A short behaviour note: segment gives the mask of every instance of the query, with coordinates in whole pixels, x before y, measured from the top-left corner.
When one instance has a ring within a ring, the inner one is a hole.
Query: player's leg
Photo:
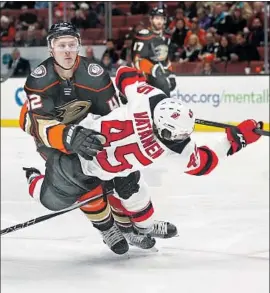
[[[173,237],[177,234],[177,230],[176,226],[169,222],[154,220],[154,209],[149,195],[147,192],[143,182],[140,178],[140,172],[135,172],[126,177],[118,177],[114,179],[115,189],[117,193],[117,197],[121,200],[117,200],[115,197],[109,198],[113,213],[116,211],[118,217],[122,215],[129,216],[132,222],[138,231],[144,234],[148,234],[153,237],[164,238],[169,238]],[[121,225],[121,218],[119,219],[115,217],[117,219],[118,225]]]
[[[82,173],[79,160],[77,155],[66,155],[55,150],[47,156],[45,176],[38,174],[34,169],[31,175],[31,170],[26,171],[26,175],[29,183],[29,192],[31,196],[38,198],[45,207],[51,210],[56,211],[68,207],[77,201],[84,200],[91,197],[94,201],[82,207],[81,209],[88,218],[92,222],[93,226],[99,230],[104,240],[111,250],[118,254],[125,253],[128,249],[128,245],[120,230],[114,222],[106,196],[104,196],[102,183],[98,178],[86,176]]]

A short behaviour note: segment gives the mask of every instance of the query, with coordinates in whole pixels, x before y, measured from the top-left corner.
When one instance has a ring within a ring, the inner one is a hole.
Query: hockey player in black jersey
[[[164,27],[166,20],[166,14],[164,10],[160,8],[153,8],[150,13],[150,27],[147,29],[143,29],[136,34],[132,48],[132,58],[134,66],[139,70],[143,72],[149,84],[160,89],[168,96],[170,96],[170,91],[174,90],[176,86],[175,76],[172,71],[172,67],[169,58],[169,47],[171,39],[171,36],[164,31]]]
[[[116,183],[112,181],[108,182],[103,182],[97,178],[84,176],[79,163],[78,154],[85,158],[90,159],[103,149],[104,137],[92,130],[77,126],[80,121],[86,117],[89,112],[99,115],[106,115],[115,108],[119,106],[114,86],[108,74],[100,64],[92,63],[78,54],[81,42],[80,34],[71,23],[60,23],[52,26],[47,37],[51,57],[42,62],[28,77],[24,87],[28,100],[22,108],[20,118],[20,127],[26,132],[33,136],[36,142],[37,150],[46,161],[46,170],[45,175],[41,175],[39,171],[34,168],[25,168],[29,186],[29,193],[35,198],[37,194],[41,202],[46,208],[56,211],[67,207],[78,201],[88,198],[96,198],[93,203],[83,206],[81,209],[101,233],[106,244],[117,254],[125,253],[128,249],[128,244],[125,238],[132,244],[142,248],[151,248],[155,243],[155,238],[135,234],[129,217],[118,213],[114,207],[108,203],[108,197],[112,196],[115,191],[133,194],[139,187],[138,183],[139,173],[136,172]],[[176,227],[170,223],[166,223],[168,227],[165,237],[170,237],[176,234]],[[152,236],[159,236],[159,226],[165,222],[157,221]]]

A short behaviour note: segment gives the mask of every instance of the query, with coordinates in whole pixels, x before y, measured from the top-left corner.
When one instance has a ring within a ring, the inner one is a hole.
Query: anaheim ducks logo
[[[57,116],[56,116],[62,123],[67,124],[71,123],[72,122],[76,122],[81,119],[85,117],[89,110],[92,104],[91,101],[72,101],[60,107],[56,107]]]
[[[152,59],[155,61],[162,61],[166,60],[166,59],[168,55],[168,46],[166,45],[160,44],[162,45],[159,45],[154,49],[155,55]]]

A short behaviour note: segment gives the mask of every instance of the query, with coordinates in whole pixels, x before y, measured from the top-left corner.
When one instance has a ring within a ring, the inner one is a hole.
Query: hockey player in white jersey
[[[132,172],[158,164],[164,165],[171,157],[177,166],[179,174],[184,173],[197,176],[209,174],[218,164],[219,160],[237,152],[247,145],[258,140],[261,136],[252,131],[256,128],[262,128],[262,122],[257,123],[253,120],[247,120],[241,123],[236,127],[226,129],[226,132],[213,149],[206,146],[198,146],[190,137],[194,129],[195,119],[192,110],[185,106],[177,99],[168,98],[162,91],[147,84],[144,78],[134,68],[120,67],[116,74],[116,85],[119,90],[127,99],[127,103],[105,116],[100,117],[90,114],[80,123],[83,127],[92,129],[103,134],[103,143],[104,149],[90,161],[80,157],[82,169],[85,175],[97,177],[105,181],[112,180],[117,183],[118,176],[127,176]],[[128,198],[118,193],[119,203],[119,210],[123,209],[132,216],[135,213],[149,209],[150,195],[143,183],[139,180],[140,189]],[[133,222],[138,231],[145,234],[149,233],[153,229],[154,219],[149,213],[148,217],[136,217]]]

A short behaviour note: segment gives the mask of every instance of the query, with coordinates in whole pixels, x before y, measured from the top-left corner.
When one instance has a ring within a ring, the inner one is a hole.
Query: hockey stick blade
[[[217,122],[211,121],[200,119],[195,119],[195,123],[197,124],[209,126],[221,128],[225,128],[234,127],[236,126],[228,124]],[[270,132],[259,128],[258,128],[254,130],[255,133],[264,136],[270,136]]]
[[[45,215],[29,220],[23,223],[17,224],[13,226],[1,230],[1,236],[7,234],[30,226],[47,220],[66,213],[81,207],[88,203],[89,203],[97,199],[102,196],[104,195],[102,194],[100,194],[96,196],[89,199],[87,199],[81,202],[76,203],[69,207],[61,210],[60,211]]]

